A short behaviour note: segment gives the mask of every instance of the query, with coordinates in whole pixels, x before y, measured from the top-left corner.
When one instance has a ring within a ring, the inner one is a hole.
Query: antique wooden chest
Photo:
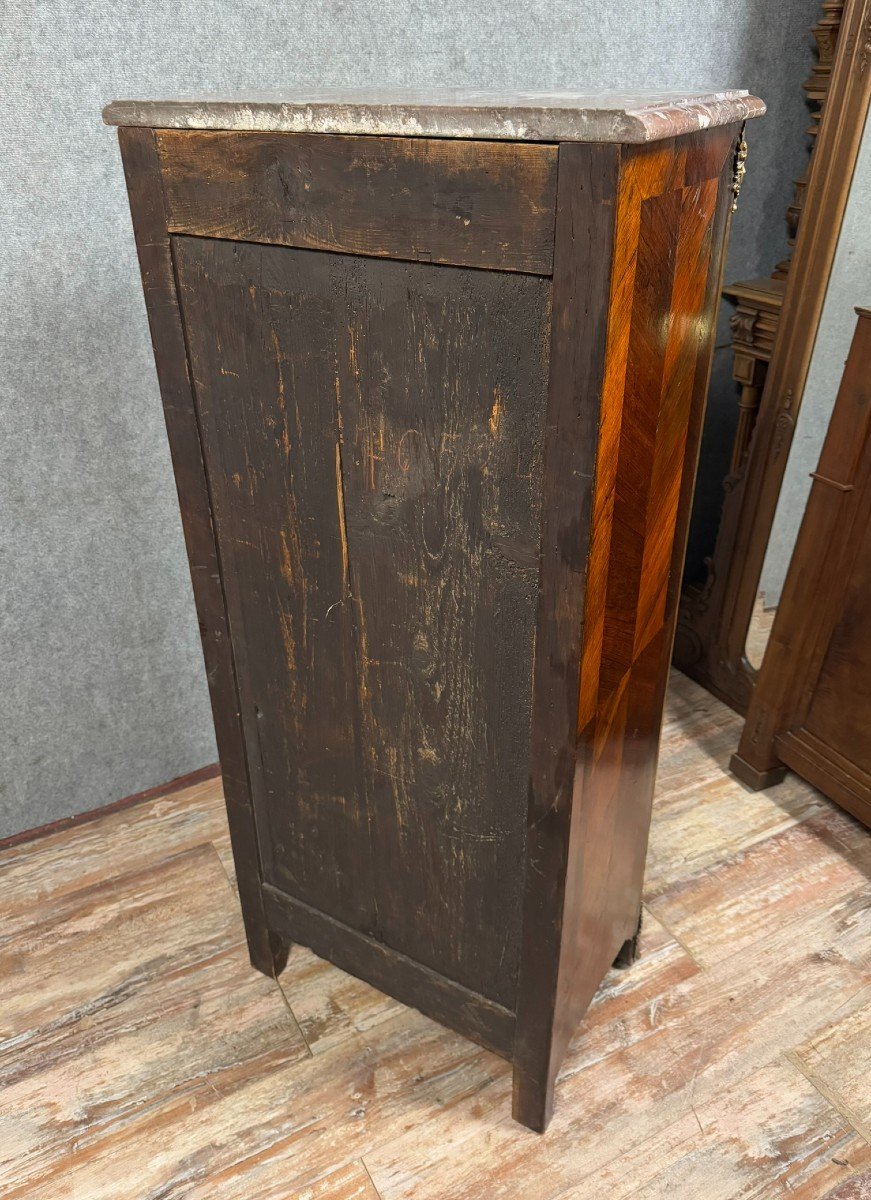
[[[104,115],[118,130],[205,654],[245,926],[253,965],[274,975],[294,940],[513,1061],[516,1119],[540,1131],[549,1121],[555,1075],[574,1029],[610,964],[630,958],[637,926],[664,694],[710,359],[720,273],[743,121],[764,109],[747,94],[624,96],[310,93],[244,101],[114,102]]]

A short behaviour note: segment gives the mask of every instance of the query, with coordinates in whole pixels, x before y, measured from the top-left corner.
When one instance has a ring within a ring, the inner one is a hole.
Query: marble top
[[[188,99],[118,100],[107,105],[102,114],[106,124],[168,128],[497,139],[503,140],[644,143],[760,116],[766,111],[762,101],[742,90],[707,92],[495,92],[464,90],[419,90],[311,88],[233,97],[209,96]]]

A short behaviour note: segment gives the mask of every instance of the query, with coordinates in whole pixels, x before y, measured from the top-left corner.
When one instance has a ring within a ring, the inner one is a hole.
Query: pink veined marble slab
[[[106,124],[192,129],[237,130],[396,136],[416,136],[544,142],[562,141],[644,143],[762,116],[765,104],[742,89],[710,92],[527,92],[505,93],[465,90],[409,90],[322,88],[251,94],[245,96],[155,100],[115,100],[102,111]]]

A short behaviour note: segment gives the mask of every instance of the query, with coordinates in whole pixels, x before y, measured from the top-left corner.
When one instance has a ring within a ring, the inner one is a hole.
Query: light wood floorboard
[[[297,947],[279,984],[255,973],[248,964],[218,779],[210,781],[0,852],[0,1195],[5,1200],[564,1200],[769,1200],[819,1200],[835,1189],[852,1200],[871,1191],[871,989],[871,835],[794,775],[769,792],[749,794],[725,770],[741,730],[738,717],[677,673],[670,690],[648,866],[641,959],[630,971],[609,974],[571,1047],[557,1087],[556,1115],[542,1138],[511,1122],[509,1065]]]

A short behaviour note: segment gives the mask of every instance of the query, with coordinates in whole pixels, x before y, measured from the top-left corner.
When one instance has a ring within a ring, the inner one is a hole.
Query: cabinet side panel
[[[846,759],[855,763],[860,772],[871,774],[871,613],[871,529],[866,498],[858,546],[851,547],[856,553],[845,591],[836,599],[842,604],[822,666],[804,722],[808,731]]]
[[[271,974],[282,962],[283,953],[267,930],[262,903],[259,862],[244,740],[239,717],[235,671],[228,631],[222,583],[181,318],[177,298],[154,133],[149,128],[119,129],[119,136],[162,400],[202,640],[239,890],[253,965]]]
[[[735,130],[727,128],[640,148],[622,147],[618,174],[608,178],[607,211],[602,193],[582,207],[581,178],[568,174],[568,148],[561,146],[555,269],[555,355],[560,273],[578,253],[577,229],[596,246],[607,239],[614,256],[598,250],[598,285],[604,289],[607,317],[592,308],[605,368],[586,385],[591,427],[574,426],[572,437],[585,436],[584,453],[595,454],[595,480],[582,523],[570,532],[586,570],[571,581],[582,595],[572,599],[572,626],[563,631],[560,644],[571,646],[571,739],[539,760],[563,775],[543,782],[541,798],[532,803],[526,907],[529,934],[542,927],[550,940],[524,950],[520,995],[535,990],[527,972],[551,980],[538,1008],[517,1010],[515,1116],[539,1130],[548,1124],[555,1074],[579,1019],[638,918],[664,696],[712,346]],[[591,308],[566,290],[564,319],[586,337]],[[574,238],[561,241],[560,213],[575,207]],[[548,828],[550,857],[542,871],[541,839]],[[554,540],[545,525],[544,562]],[[548,618],[539,615],[539,638]]]
[[[578,747],[553,1052],[558,1064],[585,1008],[624,941],[633,935],[639,913],[665,692],[709,372],[728,213],[735,128],[726,128],[625,154],[620,181],[608,353],[594,503],[593,536],[578,709]]]
[[[871,614],[867,600],[871,589],[871,310],[859,309],[859,318],[794,549],[784,587],[732,770],[755,787],[766,786],[787,765],[867,824],[871,822]]]

